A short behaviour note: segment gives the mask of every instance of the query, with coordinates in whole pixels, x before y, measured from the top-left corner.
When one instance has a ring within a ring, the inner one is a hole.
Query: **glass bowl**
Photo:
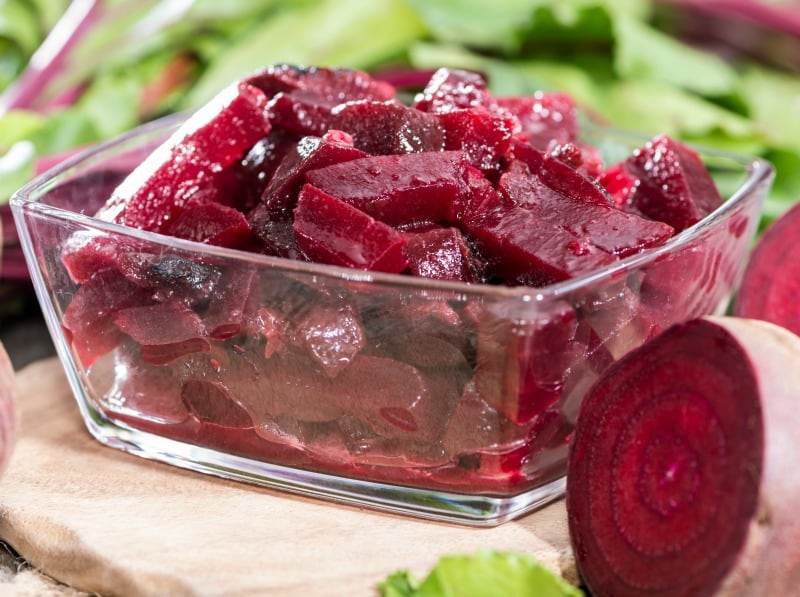
[[[621,356],[673,323],[702,315],[723,313],[739,280],[773,173],[769,163],[707,152],[701,154],[727,200],[715,213],[663,244],[583,276],[546,287],[507,287],[437,281],[306,263],[216,247],[116,225],[91,217],[118,182],[183,121],[180,115],[153,123],[73,158],[29,183],[12,197],[12,208],[38,298],[87,428],[102,444],[193,470],[303,494],[439,520],[486,526],[500,524],[560,497],[564,492],[567,449],[581,398],[600,373]],[[645,141],[642,137],[593,128],[588,137],[612,164]],[[99,273],[76,283],[62,260],[73,244],[94,243],[97,262],[83,265]],[[102,269],[109,250],[126,267]]]

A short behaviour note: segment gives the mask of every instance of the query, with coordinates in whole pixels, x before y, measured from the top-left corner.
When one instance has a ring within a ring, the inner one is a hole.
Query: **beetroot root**
[[[15,442],[16,430],[15,389],[15,376],[13,368],[5,348],[0,343],[0,473],[4,470],[9,460]]]
[[[800,338],[785,329],[768,322],[732,317],[710,317],[676,325],[614,364],[592,387],[581,406],[570,454],[567,481],[567,508],[570,535],[580,573],[593,595],[771,595],[792,594],[800,584],[800,521],[795,510],[800,489],[800,471],[796,464],[797,431],[800,427]]]
[[[763,233],[751,254],[733,308],[733,314],[742,317],[760,319],[778,324],[800,335],[800,303],[797,299],[800,289],[800,244],[796,241],[800,229],[800,204],[797,204],[772,223]]]

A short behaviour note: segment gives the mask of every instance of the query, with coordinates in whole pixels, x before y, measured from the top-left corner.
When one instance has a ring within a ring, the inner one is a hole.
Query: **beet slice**
[[[229,86],[184,122],[182,126],[135,168],[115,190],[112,196],[97,213],[98,217],[128,226],[159,232],[173,219],[174,215],[195,192],[216,177],[235,161],[241,158],[250,147],[269,132],[270,125],[264,114],[267,99],[261,91],[245,83],[239,82]]]
[[[403,234],[339,199],[311,185],[305,185],[300,193],[294,215],[293,229],[300,249],[314,261],[358,269],[397,273],[401,272],[409,265],[405,250],[406,240]]]
[[[719,207],[723,201],[715,184],[698,153],[686,145],[666,135],[659,135],[637,150],[626,160],[625,167],[631,175],[639,179],[639,183],[629,200],[632,207],[647,217],[667,223],[678,232],[696,223]]]
[[[515,119],[505,115],[492,113],[484,110],[473,109],[449,111],[438,116],[445,132],[445,150],[463,150],[471,165],[487,173],[493,173],[499,171],[503,165],[502,160],[510,145],[515,126],[519,123]]]
[[[467,194],[466,175],[468,165],[465,155],[459,151],[442,151],[400,155],[372,156],[308,172],[306,176],[309,183],[381,221],[394,226],[406,225],[418,222],[454,222]]]
[[[800,229],[800,203],[789,209],[776,220],[763,232],[750,255],[733,307],[733,313],[739,316],[769,321],[787,328],[795,333],[800,334],[800,303],[797,298],[800,294],[800,246],[797,241],[798,233]]]
[[[800,382],[800,338],[784,329],[767,322],[731,317],[697,319],[672,327],[614,364],[589,391],[580,409],[570,453],[567,480],[567,506],[570,534],[580,573],[593,595],[631,595],[792,594],[799,580],[800,521],[794,509],[800,480],[791,446],[795,445],[800,413],[795,399]]]
[[[167,303],[148,306],[138,306],[118,310],[112,317],[115,325],[140,345],[142,358],[145,362],[155,365],[165,365],[179,357],[190,353],[209,351],[209,346],[202,321],[194,312],[178,300]]]
[[[242,212],[232,207],[212,202],[204,202],[186,205],[172,222],[168,223],[164,233],[180,238],[222,247],[245,249],[252,245],[253,239],[249,223]]]

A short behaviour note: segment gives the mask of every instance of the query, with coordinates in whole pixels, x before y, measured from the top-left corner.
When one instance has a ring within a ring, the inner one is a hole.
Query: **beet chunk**
[[[792,451],[800,418],[796,398],[800,380],[800,338],[768,322],[719,316],[676,325],[618,361],[592,386],[581,407],[570,453],[567,480],[567,507],[571,539],[581,575],[593,595],[702,595],[789,594],[796,590],[800,572],[797,567],[800,524],[794,506],[800,480]]]
[[[165,233],[176,237],[217,246],[246,249],[251,245],[253,241],[248,221],[242,212],[234,208],[216,203],[194,203],[186,206],[175,219],[166,226]]]
[[[471,165],[485,172],[491,173],[499,171],[502,166],[502,158],[510,146],[513,131],[516,124],[516,120],[500,114],[495,114],[476,109],[472,110],[455,110],[438,115],[445,132],[445,150],[460,150],[464,151]]]
[[[167,303],[145,306],[138,306],[119,310],[113,314],[113,322],[119,329],[133,338],[141,346],[141,357],[145,362],[155,365],[164,365],[183,355],[210,350],[201,319],[190,309],[177,300]]]
[[[407,241],[406,250],[409,260],[409,273],[416,276],[433,279],[469,282],[476,282],[481,266],[469,247],[462,233],[456,228],[437,228],[430,230],[406,234]]]
[[[800,205],[796,205],[788,210],[776,220],[764,231],[750,255],[732,310],[736,315],[773,322],[786,328],[795,333],[800,335],[800,267],[800,247],[797,240],[800,227]]]
[[[498,186],[514,204],[525,208],[539,218],[561,227],[580,238],[588,238],[595,246],[620,257],[628,256],[647,248],[659,245],[672,236],[673,229],[666,224],[646,219],[616,209],[606,204],[599,204],[563,194],[554,190],[542,182],[541,178],[517,169],[502,175]],[[575,171],[574,176],[581,176]]]
[[[261,91],[245,83],[237,83],[229,86],[210,102],[191,116],[183,125],[129,174],[98,213],[98,217],[128,226],[159,232],[170,222],[194,192],[222,173],[226,167],[242,157],[253,144],[269,132],[270,125],[264,114],[267,99]]]
[[[331,127],[346,131],[352,135],[355,146],[369,154],[378,155],[400,154],[431,151],[442,151],[445,147],[445,131],[435,116],[408,107],[395,100],[382,102],[365,100],[344,103],[333,109]]]
[[[394,226],[405,225],[421,222],[454,222],[467,193],[466,182],[467,160],[461,151],[443,151],[397,155],[368,157],[308,172],[306,177],[309,183],[381,221]]]
[[[561,93],[550,93],[539,91],[531,96],[521,97],[499,97],[494,100],[498,110],[513,114],[519,121],[522,135],[529,144],[542,151],[548,150],[552,144],[562,144],[574,142],[578,137],[579,125],[577,115],[577,109],[573,100],[569,95]]]
[[[647,217],[667,223],[678,232],[694,224],[709,214],[722,204],[722,198],[708,171],[695,151],[687,146],[665,135],[661,135],[652,140],[626,160],[625,166],[630,174],[640,180],[630,200],[632,207]]]
[[[468,234],[474,241],[487,261],[487,272],[508,285],[521,284],[542,286],[568,279],[612,263],[616,257],[557,225],[538,217],[522,206],[501,207],[470,215],[463,224]]]
[[[251,418],[245,409],[240,406],[230,394],[227,387],[219,381],[211,381],[199,379],[190,379],[183,382],[181,389],[181,398],[189,412],[202,422],[225,427],[243,429],[252,429],[254,425]]]
[[[492,100],[491,95],[487,89],[485,80],[480,74],[464,70],[441,68],[435,72],[426,85],[423,91],[415,97],[414,108],[421,111],[441,114],[457,110],[488,106]]]
[[[273,177],[264,192],[262,199],[267,211],[274,214],[288,214],[294,208],[298,194],[305,181],[306,173],[314,170],[364,157],[367,155],[353,146],[351,137],[347,134],[339,134],[335,131],[322,137],[307,136],[300,140],[294,148],[287,153],[276,170]]]
[[[376,220],[365,213],[311,185],[305,185],[300,193],[294,215],[293,229],[300,249],[314,261],[359,269],[398,273],[402,272],[409,264],[405,249],[406,240],[403,234]]]

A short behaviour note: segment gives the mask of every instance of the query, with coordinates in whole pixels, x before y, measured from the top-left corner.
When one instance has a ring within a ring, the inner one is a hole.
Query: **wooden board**
[[[442,554],[472,553],[481,548],[523,551],[536,556],[543,564],[573,580],[576,576],[568,541],[563,500],[516,521],[490,529],[478,529],[414,519],[285,494],[250,485],[218,479],[135,457],[100,445],[85,430],[59,362],[52,358],[32,364],[17,374],[21,431],[8,469],[0,482],[0,536],[36,567],[56,579],[77,588],[106,595],[332,595],[376,595],[376,584],[401,567],[423,576]]]

